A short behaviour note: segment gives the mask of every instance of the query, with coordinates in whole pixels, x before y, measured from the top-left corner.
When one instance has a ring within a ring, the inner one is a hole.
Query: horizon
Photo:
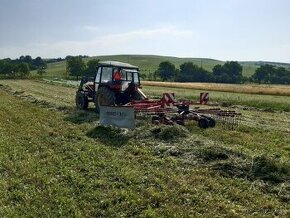
[[[258,62],[290,63],[290,30],[286,29],[290,21],[288,10],[290,2],[285,0],[258,0],[253,2],[249,0],[222,0],[218,2],[212,1],[184,0],[180,1],[150,0],[144,2],[140,0],[125,0],[121,3],[114,0],[103,1],[85,0],[65,0],[61,1],[51,0],[2,0],[2,6],[0,10],[0,27],[2,31],[0,38],[0,58],[18,58],[22,55],[29,55],[33,57],[52,58],[65,57],[69,55],[107,56],[112,55],[151,55],[184,58],[210,59],[222,61]]]
[[[99,55],[94,55],[90,56],[85,54],[73,55],[68,54],[67,56],[87,56],[88,58],[112,56],[149,56],[162,57],[166,58],[167,57],[171,58],[190,59],[199,59],[216,61],[223,62],[232,61],[236,61],[241,63],[254,62],[252,63],[261,62],[266,63],[285,64],[290,64],[290,62],[282,62],[272,61],[256,60],[252,61],[242,60],[223,60],[210,58],[198,57],[184,57],[174,56],[164,55],[146,54],[117,54]],[[65,56],[61,57],[41,57],[43,59],[55,59],[60,58],[64,59],[67,57]],[[30,56],[33,58],[39,57],[40,56]],[[13,59],[18,59],[20,56],[15,58]],[[22,56],[25,56],[30,54],[26,54]],[[8,56],[7,58],[9,58]]]

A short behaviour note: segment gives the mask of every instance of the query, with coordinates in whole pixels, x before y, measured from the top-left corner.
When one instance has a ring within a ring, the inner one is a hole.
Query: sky
[[[64,57],[68,55],[86,55],[90,56],[124,54],[140,54],[161,55],[181,57],[209,58],[221,60],[250,61],[270,61],[290,63],[290,0],[284,0],[0,0],[0,58],[17,58],[22,55],[40,56],[44,58],[51,58]]]

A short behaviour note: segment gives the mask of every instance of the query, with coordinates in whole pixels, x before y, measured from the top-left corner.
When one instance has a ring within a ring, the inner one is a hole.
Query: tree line
[[[98,66],[99,60],[97,59],[93,59],[89,60],[86,64],[83,60],[84,57],[89,57],[87,56],[67,56],[66,59],[66,70],[70,76],[74,76],[78,78],[80,76],[85,76],[83,75],[90,76],[95,76],[96,72],[96,67]]]
[[[271,84],[290,84],[290,71],[283,67],[278,67],[278,68],[272,65],[266,64],[257,69],[254,75],[250,78],[250,82],[260,83]]]
[[[13,59],[7,58],[0,60],[0,74],[4,75],[8,77],[19,77],[17,76],[23,77],[27,77],[30,73],[31,70],[37,70],[39,74],[43,74],[45,71],[46,66],[46,62],[40,57],[36,57],[34,60],[30,55],[25,55],[27,56],[21,56],[17,59]]]
[[[260,83],[273,84],[290,84],[290,71],[283,67],[277,67],[268,64],[260,66],[251,77],[244,77],[242,74],[243,67],[236,61],[226,61],[223,65],[219,64],[213,67],[212,71],[205,70],[204,68],[198,66],[191,62],[186,62],[180,65],[177,69],[174,64],[168,61],[164,61],[159,64],[158,68],[155,72],[148,75],[143,75],[146,79],[153,80],[169,81],[184,82],[206,82],[229,83],[233,83],[238,84],[248,82]]]
[[[242,74],[243,67],[236,61],[228,61],[221,65],[222,64],[215,65],[211,71],[209,71],[191,62],[186,62],[180,65],[177,69],[174,64],[168,61],[165,61],[160,63],[157,70],[153,73],[145,74],[141,74],[142,79],[167,81],[186,82],[206,82],[229,83],[243,83],[248,82],[252,83],[275,84],[290,84],[290,70],[283,67],[277,67],[273,65],[267,64],[260,66],[251,77],[244,77]],[[37,74],[44,75],[47,63],[51,63],[66,60],[66,69],[69,75],[77,78],[84,75],[90,76],[94,76],[96,72],[96,68],[99,62],[97,59],[92,59],[85,63],[83,59],[89,56],[68,56],[64,58],[59,58],[43,60],[40,56],[33,59],[30,55],[25,55],[13,60],[9,58],[7,58],[0,60],[0,74],[10,77],[27,77],[31,70],[37,70]]]

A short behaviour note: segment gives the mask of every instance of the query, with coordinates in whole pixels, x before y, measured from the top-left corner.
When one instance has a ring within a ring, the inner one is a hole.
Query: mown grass
[[[203,130],[198,128],[195,123],[187,123],[186,128],[173,126],[151,126],[149,118],[139,117],[135,131],[130,131],[98,126],[97,117],[92,111],[85,112],[74,109],[73,96],[60,96],[55,93],[72,94],[73,90],[66,87],[46,84],[38,85],[31,81],[11,83],[14,89],[21,88],[25,92],[16,94],[2,87],[0,93],[0,217],[16,217],[20,216],[31,217],[69,217],[73,216],[100,217],[138,216],[143,217],[201,217],[282,216],[289,216],[290,184],[289,164],[290,152],[290,118],[282,114],[253,111],[245,111],[241,126],[233,131],[223,129],[219,124],[216,128]],[[36,99],[41,99],[49,104],[41,104],[37,101],[27,101],[27,92]],[[67,110],[59,110],[58,106],[64,102]],[[276,125],[283,120],[284,125]],[[264,120],[270,123],[265,126]]]
[[[175,93],[177,99],[188,99],[198,101],[200,92],[209,91],[210,102],[218,102],[222,106],[234,106],[245,110],[253,108],[271,112],[272,111],[290,111],[290,96],[263,95],[255,94],[234,93],[228,92],[202,90],[179,88],[148,86],[143,86],[143,91],[150,97],[160,98],[164,92],[171,92]],[[0,84],[8,86],[12,89],[12,92],[21,93],[21,96],[25,98],[31,98],[32,95],[36,100],[34,101],[40,101],[44,100],[52,104],[56,104],[55,98],[59,100],[57,102],[59,107],[64,107],[72,106],[71,101],[73,103],[76,89],[70,85],[56,83],[52,83],[29,80],[2,80]]]

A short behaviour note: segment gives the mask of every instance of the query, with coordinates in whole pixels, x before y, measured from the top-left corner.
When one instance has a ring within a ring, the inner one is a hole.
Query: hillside
[[[115,55],[111,56],[100,56],[85,58],[85,61],[87,61],[94,58],[102,60],[111,60],[131,63],[131,64],[139,66],[141,72],[148,74],[153,72],[157,69],[160,62],[165,61],[169,61],[173,63],[178,68],[182,63],[187,62],[191,62],[208,70],[212,70],[213,67],[218,64],[223,64],[224,62],[217,60],[201,58],[182,58],[166,56],[142,55]],[[65,77],[66,73],[66,65],[65,61],[60,61],[62,62],[49,63],[47,67],[47,77]],[[257,66],[251,63],[242,64],[244,68],[243,74],[246,76],[252,75],[257,67]]]
[[[221,61],[212,59],[200,58],[183,58],[167,56],[147,55],[114,55],[110,56],[97,56],[93,57],[85,58],[85,62],[91,59],[108,60],[126,62],[134,65],[139,66],[141,72],[146,74],[154,72],[158,67],[159,64],[164,61],[169,61],[174,64],[178,68],[182,63],[187,62],[192,62],[197,65],[201,66],[207,70],[211,71],[214,66],[218,64],[222,64],[225,62]],[[239,62],[243,67],[243,75],[248,77],[252,75],[258,67],[264,64],[269,64],[274,65],[278,67],[284,67],[290,69],[290,64],[286,63],[267,62],[259,61],[245,61],[243,62]],[[58,77],[62,78],[66,76],[66,61],[59,61],[61,62],[49,63],[47,67],[47,77]]]

